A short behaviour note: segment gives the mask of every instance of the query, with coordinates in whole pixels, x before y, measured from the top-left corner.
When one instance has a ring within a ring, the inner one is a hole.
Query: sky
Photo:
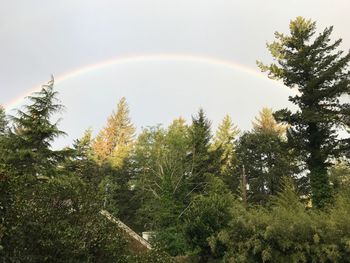
[[[95,133],[105,124],[107,118],[116,107],[118,100],[125,96],[130,107],[131,117],[138,129],[160,123],[167,125],[174,119],[181,116],[190,122],[192,116],[202,106],[215,127],[228,113],[241,130],[249,130],[252,121],[262,107],[266,106],[278,109],[292,106],[287,99],[293,92],[278,82],[270,80],[256,68],[256,59],[270,63],[271,57],[266,48],[266,42],[271,42],[275,31],[288,32],[289,21],[297,16],[303,16],[316,21],[319,30],[334,24],[333,38],[343,38],[342,50],[350,50],[350,15],[350,0],[295,0],[291,1],[279,0],[214,0],[112,0],[62,0],[58,1],[26,0],[0,1],[0,104],[4,105],[9,114],[15,114],[14,108],[20,107],[24,97],[50,79],[51,73],[56,78],[55,86],[65,110],[61,115],[62,119],[60,128],[68,133],[67,137],[58,140],[55,145],[62,146],[71,143],[73,139],[80,138],[85,129],[92,127]]]

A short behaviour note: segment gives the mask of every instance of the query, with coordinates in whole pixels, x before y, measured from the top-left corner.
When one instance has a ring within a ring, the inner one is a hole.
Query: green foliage
[[[185,162],[188,145],[188,128],[182,119],[177,119],[166,130],[159,127],[148,128],[143,130],[138,139],[135,148],[134,164],[135,178],[135,190],[139,199],[142,203],[138,211],[139,218],[142,218],[143,229],[148,230],[152,230],[157,233],[154,241],[162,248],[172,255],[177,255],[184,252],[186,246],[182,232],[181,221],[181,214],[188,202],[188,186],[186,178],[186,172],[187,166]]]
[[[25,106],[24,111],[18,110],[17,115],[11,118],[14,125],[14,131],[9,136],[7,149],[15,149],[11,151],[8,150],[6,162],[12,167],[13,172],[16,171],[16,174],[34,178],[41,177],[50,177],[55,175],[57,163],[63,158],[64,152],[51,150],[51,144],[56,137],[66,134],[58,129],[57,122],[53,123],[50,119],[53,115],[59,113],[64,107],[58,102],[57,93],[53,88],[54,80],[52,79],[47,85],[43,85],[41,90],[28,97],[30,104]]]
[[[103,197],[92,182],[87,174],[91,174],[90,167],[96,167],[89,162],[89,138],[88,133],[82,140],[77,142],[73,150],[55,151],[51,149],[51,143],[55,138],[64,133],[57,129],[57,123],[51,123],[51,117],[62,109],[61,105],[56,103],[56,93],[53,89],[53,79],[48,85],[43,86],[42,90],[29,98],[30,104],[25,107],[25,111],[19,111],[17,116],[12,118],[15,127],[14,131],[9,131],[0,135],[0,165],[1,185],[1,190],[0,257],[3,262],[125,262],[126,258],[125,241],[117,227],[98,213],[102,205]],[[67,155],[64,160],[63,153]]]
[[[66,154],[65,158],[63,162],[64,169],[64,173],[74,174],[82,178],[86,181],[96,184],[98,184],[100,179],[98,176],[99,172],[99,168],[93,158],[93,152],[91,144],[92,144],[92,130],[90,129],[84,132],[84,134],[82,138],[74,141],[72,149],[69,149],[69,154]]]
[[[189,248],[188,249],[188,244],[184,234],[183,228],[178,221],[173,222],[172,226],[163,227],[157,231],[154,239],[152,239],[152,242],[163,251],[165,251],[171,256],[185,255],[187,252]]]
[[[235,148],[236,138],[239,133],[238,127],[234,125],[229,115],[226,115],[219,126],[216,133],[211,147],[213,151],[217,151],[221,153],[220,160],[220,169],[219,171],[221,178],[233,192],[236,192],[238,188],[240,180],[239,176],[237,173],[237,158]]]
[[[7,130],[7,124],[6,115],[3,107],[0,104],[0,251],[3,249],[2,244],[2,240],[1,242],[4,232],[4,228],[2,224],[4,220],[5,204],[7,203],[8,195],[8,177],[6,173],[6,167],[4,163],[4,147],[5,147],[4,143],[5,137]]]
[[[333,188],[334,191],[337,192],[344,189],[344,188],[348,188],[350,183],[350,167],[348,162],[344,160],[338,160],[335,164],[334,166],[330,167],[328,171],[331,184],[332,184]]]
[[[277,135],[282,138],[286,137],[285,136],[286,131],[287,127],[286,125],[283,125],[277,122],[273,115],[273,112],[271,108],[268,108],[264,107],[259,113],[259,114],[256,118],[255,116],[255,121],[253,121],[253,132],[258,133],[272,133]]]
[[[176,261],[171,257],[167,254],[161,251],[157,250],[153,250],[149,252],[141,255],[133,255],[128,257],[128,262],[133,263],[175,263]]]
[[[0,134],[4,134],[6,130],[7,125],[8,123],[7,124],[7,119],[4,108],[0,105]]]
[[[143,229],[156,231],[154,241],[158,246],[174,256],[185,253],[189,248],[183,230],[184,220],[192,199],[198,194],[209,189],[207,185],[213,177],[211,173],[219,169],[221,151],[217,149],[211,149],[210,123],[204,115],[204,111],[200,110],[197,117],[193,117],[193,124],[189,128],[182,119],[175,120],[167,129],[156,127],[144,129],[138,138],[135,148],[135,153],[133,157],[136,191],[142,203],[138,213],[139,217],[143,219]]]
[[[213,173],[217,172],[220,168],[220,161],[221,153],[218,149],[210,152],[211,140],[212,137],[210,128],[211,122],[207,118],[205,114],[203,109],[200,109],[197,115],[192,117],[192,124],[189,130],[190,150],[189,154],[187,157],[190,168],[190,184],[191,190],[194,194],[201,193],[205,187],[206,183],[206,178],[208,173]]]
[[[222,256],[225,249],[220,241],[214,237],[224,228],[227,227],[232,217],[231,209],[234,203],[234,200],[232,195],[221,180],[217,178],[210,178],[206,188],[207,195],[197,195],[193,197],[193,200],[185,215],[185,234],[190,247],[194,253],[199,255],[201,259],[204,263],[210,257],[218,257]]]
[[[240,165],[244,165],[246,174],[247,182],[249,184],[248,197],[248,202],[256,204],[265,204],[269,201],[270,197],[277,194],[280,190],[282,179],[286,177],[292,178],[297,170],[293,156],[286,147],[285,143],[278,132],[273,132],[261,130],[244,133],[240,138],[237,147],[237,154]]]
[[[119,217],[126,223],[131,223],[132,219],[135,215],[135,203],[133,197],[133,193],[130,188],[130,182],[132,178],[131,169],[131,162],[130,157],[134,146],[135,128],[131,121],[129,107],[124,96],[118,103],[117,110],[110,115],[105,126],[99,133],[95,139],[91,141],[91,147],[93,159],[100,165],[98,173],[100,175],[101,191],[109,191],[105,194],[109,198],[103,203],[108,204],[109,211],[115,214],[118,212]]]
[[[114,196],[118,194],[119,187],[118,185],[112,176],[108,175],[107,175],[102,178],[102,179],[98,186],[98,190],[101,195],[102,197],[103,195],[103,208],[107,210],[113,212],[113,214],[117,214],[118,212],[118,199]]]
[[[97,191],[89,186],[76,176],[62,176],[42,182],[38,182],[36,186],[31,188],[31,196],[23,195],[20,190],[15,192],[15,199],[7,213],[5,220],[6,233],[5,231],[3,256],[6,261],[15,262],[121,262],[125,253],[125,242],[116,226],[110,222],[98,213],[101,207],[101,197],[96,196]]]
[[[229,227],[221,231],[216,237],[227,246],[228,250],[224,258],[226,262],[349,262],[349,245],[350,230],[346,218],[350,216],[349,197],[348,192],[343,194],[336,198],[335,205],[327,211],[320,211],[306,210],[303,204],[299,201],[299,197],[296,193],[292,184],[287,182],[282,193],[278,194],[270,208],[255,207],[245,210],[236,204]]]
[[[257,64],[273,78],[281,79],[286,86],[298,89],[298,94],[289,99],[300,108],[294,114],[286,109],[273,114],[271,109],[264,108],[253,123],[253,129],[237,139],[238,129],[226,115],[213,138],[211,134],[211,123],[201,108],[189,127],[182,118],[174,120],[166,129],[159,126],[143,129],[135,142],[135,129],[129,118],[129,108],[124,97],[118,104],[117,111],[113,112],[96,138],[92,138],[92,130],[87,130],[81,139],[75,141],[73,147],[58,151],[51,148],[53,140],[64,134],[52,120],[63,109],[53,88],[53,79],[38,92],[29,97],[28,104],[12,118],[7,118],[4,109],[0,106],[0,262],[150,262],[309,262],[350,262],[350,201],[349,180],[350,170],[346,159],[342,156],[348,148],[349,141],[337,137],[338,127],[349,126],[349,105],[340,98],[350,92],[348,64],[350,55],[337,50],[341,40],[331,42],[332,27],[328,28],[315,37],[316,23],[299,17],[290,23],[290,35],[275,33],[276,41],[267,46],[276,62],[269,65]],[[153,231],[152,251],[144,252],[115,224],[99,213],[104,208],[138,232]],[[246,179],[248,184],[248,206],[244,195],[243,202],[235,199],[239,184],[243,185]],[[310,196],[310,185],[314,206],[325,208],[321,210],[310,209],[299,199]],[[240,183],[243,166],[246,174]],[[298,167],[306,167],[303,174]],[[327,204],[333,194],[332,205]],[[306,172],[310,172],[309,177],[302,177]]]
[[[103,128],[98,135],[93,144],[93,147],[97,161],[100,163],[106,162],[110,162],[114,167],[119,168],[123,166],[125,160],[128,156],[132,148],[134,140],[135,128],[130,119],[129,114],[129,108],[125,98],[123,97],[118,103],[116,112],[112,112],[111,116],[108,118],[106,127]]]
[[[329,201],[331,194],[327,170],[330,158],[338,157],[342,152],[344,140],[337,138],[337,128],[348,124],[348,117],[349,107],[347,103],[343,103],[340,99],[343,95],[349,94],[350,81],[348,67],[350,59],[350,52],[344,55],[342,51],[337,50],[341,42],[341,38],[333,42],[331,38],[333,27],[327,28],[316,37],[316,23],[298,16],[297,18],[290,23],[290,36],[275,32],[276,40],[267,46],[276,63],[264,66],[261,62],[257,63],[263,71],[267,71],[270,77],[282,80],[286,86],[298,89],[298,94],[289,98],[290,101],[298,106],[299,110],[293,113],[286,109],[280,111],[276,113],[278,120],[289,124],[288,139],[290,146],[298,151],[306,164],[307,168],[310,172],[310,182],[314,207],[322,207]]]

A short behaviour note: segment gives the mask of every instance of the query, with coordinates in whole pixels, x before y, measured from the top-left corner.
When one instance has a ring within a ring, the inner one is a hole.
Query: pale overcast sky
[[[14,106],[10,102],[21,97],[39,83],[46,82],[52,73],[59,79],[67,73],[112,59],[143,56],[147,58],[107,66],[73,75],[63,81],[58,81],[56,87],[66,108],[61,126],[70,136],[58,142],[60,146],[71,142],[73,138],[80,137],[85,128],[92,127],[96,131],[102,126],[120,98],[125,96],[130,106],[132,119],[138,128],[159,123],[167,124],[180,115],[188,120],[200,107],[204,108],[215,126],[227,112],[241,129],[249,129],[251,121],[263,105],[276,109],[289,106],[287,100],[290,93],[288,89],[249,72],[246,68],[256,69],[255,60],[270,61],[270,56],[266,49],[265,42],[273,40],[274,31],[288,32],[289,21],[300,15],[317,21],[318,29],[334,24],[334,38],[343,38],[342,50],[350,49],[350,0],[295,0],[291,1],[279,0],[172,0],[94,0],[62,0],[58,1],[26,0],[0,1],[0,104]],[[178,53],[204,59],[173,59]],[[223,60],[237,67],[230,67],[209,61]],[[150,58],[155,55],[159,57],[155,60]],[[160,59],[163,53],[169,54]]]

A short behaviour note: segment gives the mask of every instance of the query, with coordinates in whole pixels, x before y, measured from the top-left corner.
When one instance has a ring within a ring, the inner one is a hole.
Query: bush
[[[13,203],[5,218],[5,233],[3,239],[3,250],[1,255],[6,262],[126,262],[126,243],[117,227],[99,214],[101,200],[96,195],[97,191],[83,182],[80,178],[72,176],[62,176],[39,183],[31,189],[16,192],[13,198]]]
[[[217,178],[211,178],[208,182],[208,184],[206,188],[207,194],[205,195],[200,194],[195,196],[185,216],[185,234],[188,243],[192,250],[192,254],[196,254],[200,256],[201,260],[204,262],[210,258],[222,257],[225,248],[220,240],[213,238],[215,236],[223,229],[227,227],[232,217],[231,209],[234,203],[234,199],[231,193],[226,188],[221,180]]]
[[[128,262],[133,263],[175,263],[175,260],[169,256],[169,255],[164,252],[157,250],[152,250],[147,253],[140,255],[129,256],[128,258]]]
[[[304,206],[299,201],[298,195],[294,191],[290,185],[287,185],[284,190],[274,201],[270,208],[254,207],[245,210],[236,205],[236,210],[228,228],[222,230],[216,237],[221,242],[228,248],[224,257],[225,262],[350,262],[350,228],[349,224],[350,212],[350,194],[343,193],[337,197],[332,208],[324,211],[314,210],[306,210]]]

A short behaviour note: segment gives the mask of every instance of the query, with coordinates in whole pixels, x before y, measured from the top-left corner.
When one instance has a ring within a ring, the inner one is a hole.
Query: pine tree
[[[271,108],[267,108],[265,107],[260,111],[258,116],[256,118],[255,116],[255,121],[253,121],[253,131],[257,132],[261,131],[266,133],[270,132],[279,134],[282,138],[285,134],[288,126],[278,123],[277,122],[273,115],[273,112]]]
[[[14,125],[14,132],[10,135],[11,147],[12,151],[9,153],[8,160],[19,174],[36,177],[41,176],[54,176],[57,170],[56,167],[59,160],[63,159],[63,152],[52,150],[51,145],[55,138],[65,134],[58,127],[58,122],[52,122],[50,119],[56,114],[62,111],[63,107],[59,102],[57,98],[57,93],[54,89],[54,79],[52,78],[47,85],[43,85],[41,90],[28,97],[30,104],[25,106],[24,110],[18,110],[16,116],[12,117]]]
[[[290,152],[286,147],[283,126],[278,124],[274,118],[271,110],[265,109],[259,113],[254,122],[252,131],[244,133],[240,138],[238,143],[237,152],[240,166],[244,166],[247,179],[249,185],[248,198],[250,202],[264,204],[269,200],[271,196],[276,195],[280,189],[283,177],[294,177],[296,170],[295,160]]]
[[[129,108],[125,98],[122,98],[119,102],[117,107],[117,111],[112,113],[112,115],[108,119],[106,127],[102,129],[96,138],[93,147],[99,161],[102,162],[109,160],[115,167],[121,167],[125,159],[129,154],[134,140],[135,132],[135,128],[131,122],[129,115]]]
[[[73,143],[73,147],[71,150],[71,154],[68,155],[64,163],[64,166],[66,171],[82,178],[88,182],[93,182],[94,184],[98,183],[101,178],[100,177],[98,166],[94,159],[94,155],[92,147],[92,129],[86,130],[81,138],[74,141]]]
[[[342,139],[337,138],[337,127],[345,125],[347,121],[349,110],[349,105],[339,100],[345,94],[349,94],[350,87],[349,68],[350,52],[343,56],[343,51],[337,50],[341,42],[341,38],[333,42],[331,38],[333,27],[325,28],[320,34],[315,36],[317,23],[298,17],[290,23],[290,35],[275,32],[276,40],[267,46],[276,63],[265,65],[260,62],[258,64],[262,70],[268,72],[270,78],[281,79],[287,87],[297,88],[298,94],[288,99],[300,108],[294,113],[286,109],[280,111],[276,113],[278,120],[289,124],[288,139],[291,146],[299,151],[304,158],[309,174],[313,203],[315,207],[322,207],[330,199],[331,195],[329,180],[327,174],[327,168],[330,164],[330,159],[341,154]]]
[[[78,158],[80,160],[88,160],[93,158],[92,139],[92,129],[87,129],[89,130],[86,130],[81,138],[82,139],[75,140],[73,144],[73,147],[76,151],[76,158]]]
[[[236,136],[240,133],[236,125],[234,125],[229,115],[226,115],[219,126],[215,135],[212,147],[212,150],[216,151],[219,150],[221,151],[220,162],[220,173],[224,181],[229,186],[231,190],[237,190],[239,183],[239,176],[235,172],[236,167],[237,163],[237,159],[235,151],[235,144]]]
[[[197,115],[192,117],[192,124],[190,128],[189,141],[190,139],[190,153],[188,156],[190,167],[190,183],[194,193],[198,193],[202,192],[206,184],[206,176],[210,173],[214,172],[214,170],[218,171],[220,169],[214,165],[218,164],[214,162],[219,158],[217,151],[210,152],[210,142],[212,137],[210,127],[211,129],[211,122],[207,118],[204,113],[203,109],[200,109]]]
[[[110,153],[109,153],[106,140],[107,136],[106,132],[103,128],[96,137],[93,143],[93,148],[95,156],[97,160],[100,164],[105,161],[106,161]]]
[[[120,218],[128,224],[135,211],[130,208],[132,201],[133,192],[130,188],[129,182],[131,179],[131,163],[129,162],[131,153],[133,148],[135,132],[135,128],[132,123],[129,116],[129,108],[125,98],[123,97],[118,103],[116,112],[113,111],[107,121],[107,125],[100,131],[93,144],[93,148],[97,161],[101,166],[102,171],[104,174],[100,184],[100,189],[105,189],[109,188],[108,192],[109,198],[109,204],[116,204],[109,207],[111,209],[118,210]]]

